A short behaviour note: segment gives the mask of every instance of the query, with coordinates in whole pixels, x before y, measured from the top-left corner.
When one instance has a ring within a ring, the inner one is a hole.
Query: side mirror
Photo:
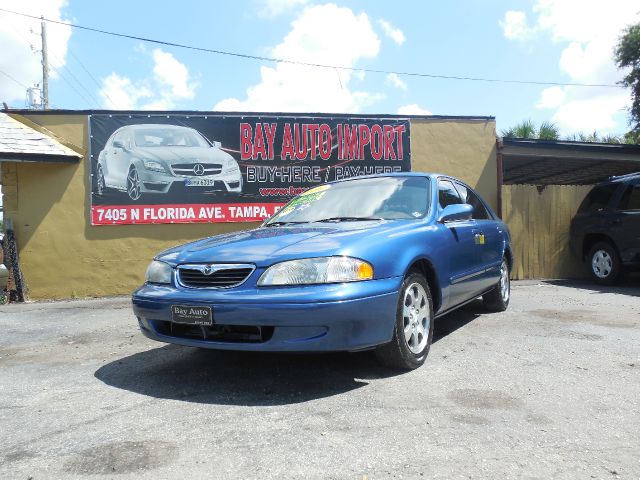
[[[469,220],[472,216],[473,210],[473,206],[466,204],[455,204],[446,206],[440,214],[438,218],[438,223],[444,223],[454,221],[458,221]]]
[[[221,148],[222,145],[220,141],[214,141],[212,142],[213,146],[213,147],[220,148]]]
[[[113,147],[116,148],[125,149],[124,143],[121,141],[117,140],[112,143]]]

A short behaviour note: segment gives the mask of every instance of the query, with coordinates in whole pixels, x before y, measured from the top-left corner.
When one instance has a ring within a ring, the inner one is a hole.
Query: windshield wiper
[[[346,216],[339,216],[337,217],[331,217],[323,219],[317,220],[314,222],[331,222],[354,221],[379,221],[384,219],[380,217],[368,217]]]
[[[274,221],[276,222],[271,222],[264,225],[265,227],[278,226],[282,226],[292,224],[299,224],[310,223],[306,221]]]

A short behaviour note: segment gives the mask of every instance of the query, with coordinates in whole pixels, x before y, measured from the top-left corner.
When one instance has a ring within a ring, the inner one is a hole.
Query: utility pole
[[[47,44],[46,33],[46,24],[43,17],[41,15],[41,25],[42,47],[42,60],[43,82],[43,109],[48,111],[49,107],[48,77],[49,76]]]

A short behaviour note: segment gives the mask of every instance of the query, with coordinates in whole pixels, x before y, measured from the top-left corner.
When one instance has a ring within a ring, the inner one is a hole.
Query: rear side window
[[[618,184],[614,183],[611,184],[594,187],[591,191],[585,198],[580,206],[578,212],[583,213],[591,213],[600,211],[606,208],[612,196],[618,188]]]
[[[640,184],[636,184],[634,185],[629,185],[625,190],[618,206],[618,210],[640,210]]]
[[[456,187],[460,194],[463,202],[473,207],[473,211],[472,218],[478,220],[484,220],[491,219],[486,209],[480,200],[475,193],[463,185],[456,183]]]
[[[447,180],[439,180],[438,185],[438,196],[439,204],[442,209],[449,205],[458,204],[464,203],[460,197],[458,193],[451,182]]]

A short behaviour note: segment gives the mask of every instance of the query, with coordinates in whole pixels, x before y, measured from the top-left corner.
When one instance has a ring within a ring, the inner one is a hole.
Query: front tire
[[[598,242],[591,248],[588,258],[588,262],[591,278],[597,283],[603,285],[613,285],[618,279],[621,272],[621,268],[620,259],[615,249],[610,243],[604,242]]]
[[[127,193],[129,197],[132,201],[136,201],[140,199],[142,195],[141,188],[141,182],[136,168],[133,165],[128,172],[126,186],[127,184]]]
[[[401,286],[392,340],[388,343],[380,346],[376,349],[376,355],[379,362],[385,366],[398,369],[411,370],[420,367],[425,361],[432,343],[434,318],[433,305],[429,286],[423,275],[416,273],[411,273],[404,280]]]
[[[483,295],[483,301],[486,309],[495,312],[501,312],[507,310],[510,299],[510,277],[509,266],[506,258],[503,258],[500,271],[500,279],[497,285],[489,292]]]

